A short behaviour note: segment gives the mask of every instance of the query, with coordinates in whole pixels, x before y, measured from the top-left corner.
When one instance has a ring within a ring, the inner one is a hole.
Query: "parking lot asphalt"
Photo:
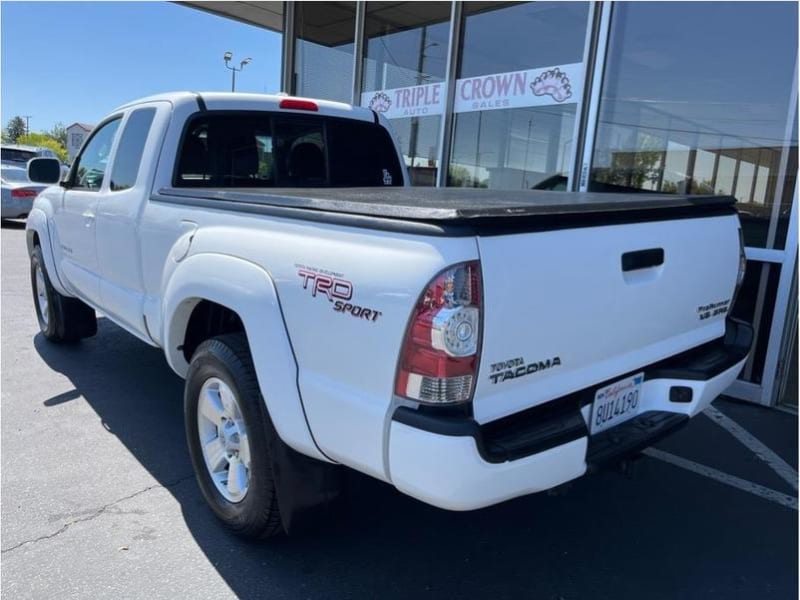
[[[144,344],[101,317],[97,337],[69,346],[50,345],[39,335],[32,302],[23,226],[5,222],[2,229],[2,392],[0,411],[2,422],[2,595],[7,598],[160,597],[223,598],[540,598],[551,599],[690,598],[717,599],[798,597],[797,420],[794,415],[720,399],[714,407],[766,447],[758,451],[704,414],[657,447],[663,457],[678,457],[680,464],[648,456],[639,461],[633,477],[610,471],[579,479],[564,495],[537,494],[471,513],[447,513],[404,496],[390,486],[353,472],[348,474],[346,498],[325,528],[312,534],[264,543],[241,542],[222,529],[205,507],[188,461],[182,422],[182,381],[170,371],[160,351]]]

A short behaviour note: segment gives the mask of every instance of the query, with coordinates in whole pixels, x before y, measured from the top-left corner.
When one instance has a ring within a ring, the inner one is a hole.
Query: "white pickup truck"
[[[185,423],[188,446],[201,490],[216,515],[241,536],[263,537],[296,528],[337,495],[341,464],[370,475],[420,500],[445,509],[471,510],[554,487],[633,455],[701,411],[735,379],[750,352],[752,328],[728,316],[746,266],[733,198],[412,188],[386,119],[371,110],[330,102],[282,96],[184,92],[152,97],[121,106],[97,126],[60,184],[57,160],[37,158],[27,165],[31,179],[51,185],[36,200],[26,224],[34,300],[42,335],[53,342],[71,342],[96,333],[98,312],[164,353],[171,368],[185,380]]]

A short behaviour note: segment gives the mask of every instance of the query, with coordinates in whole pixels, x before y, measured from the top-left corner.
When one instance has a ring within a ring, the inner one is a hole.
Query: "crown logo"
[[[391,100],[387,94],[383,92],[377,92],[372,98],[369,103],[369,108],[377,112],[382,113],[388,111],[392,104]]]
[[[571,85],[568,76],[557,67],[542,73],[530,84],[533,94],[537,96],[549,95],[557,102],[564,102],[572,96]]]

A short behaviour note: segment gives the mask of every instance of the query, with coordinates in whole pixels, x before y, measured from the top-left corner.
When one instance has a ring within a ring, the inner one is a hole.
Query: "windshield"
[[[403,185],[402,168],[391,136],[385,128],[375,123],[341,118],[265,112],[205,113],[188,122],[173,183],[181,187],[354,187]]]
[[[0,156],[3,161],[22,162],[26,162],[31,159],[37,157],[37,153],[33,151],[9,148],[2,148],[0,151]]]
[[[0,172],[0,176],[3,181],[10,182],[28,182],[27,171],[20,169],[3,169]]]

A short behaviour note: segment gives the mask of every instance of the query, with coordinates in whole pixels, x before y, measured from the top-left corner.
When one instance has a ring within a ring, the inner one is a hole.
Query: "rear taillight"
[[[39,193],[35,190],[20,188],[10,190],[12,198],[35,198]]]
[[[399,361],[395,392],[399,396],[422,402],[435,404],[465,402],[471,399],[479,359],[482,313],[480,264],[477,260],[452,266],[435,277],[419,300],[411,317]]]
[[[315,112],[319,110],[317,103],[309,100],[293,98],[285,98],[280,101],[279,106],[282,109],[304,110],[309,111],[313,111]]]

